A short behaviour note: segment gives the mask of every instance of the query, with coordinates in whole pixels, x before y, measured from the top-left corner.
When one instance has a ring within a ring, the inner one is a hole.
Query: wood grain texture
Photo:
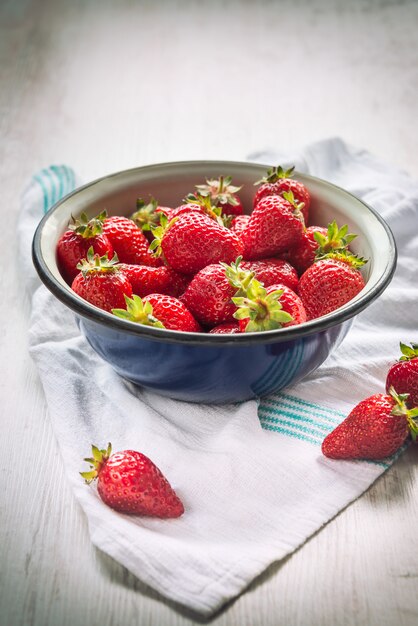
[[[415,45],[418,3],[364,0],[355,2],[260,1],[234,0],[229,2],[64,0],[3,0],[0,4],[0,118],[1,242],[3,251],[9,246],[16,255],[15,228],[21,190],[28,177],[41,166],[63,162],[72,165],[85,180],[119,169],[152,162],[200,158],[242,159],[249,152],[266,147],[295,150],[310,141],[337,134],[418,175],[416,120],[418,93],[418,50]],[[64,478],[62,464],[37,374],[26,350],[29,303],[21,291],[22,278],[16,263],[1,264],[0,339],[2,358],[1,395],[0,626],[157,625],[181,626],[198,622],[198,617],[161,599],[113,561],[91,547],[84,518]],[[340,626],[411,626],[418,621],[417,449],[410,449],[372,488],[285,561],[271,567],[245,593],[210,622],[219,626],[233,625]]]

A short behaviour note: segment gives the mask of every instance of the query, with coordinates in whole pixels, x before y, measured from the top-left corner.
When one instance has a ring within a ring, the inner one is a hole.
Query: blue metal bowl
[[[340,225],[347,223],[351,231],[359,234],[352,246],[354,251],[370,260],[363,270],[366,286],[353,300],[332,313],[301,325],[262,333],[219,335],[180,332],[142,326],[114,316],[86,302],[71,290],[61,276],[57,266],[55,252],[57,241],[66,229],[71,216],[77,216],[83,211],[92,216],[106,208],[109,214],[129,215],[134,210],[136,197],[156,196],[162,205],[176,206],[187,193],[206,178],[223,174],[232,176],[234,184],[243,185],[240,197],[250,214],[254,192],[253,182],[262,176],[267,167],[258,164],[216,161],[195,161],[153,165],[120,172],[95,181],[78,189],[58,202],[42,220],[35,234],[33,245],[33,261],[42,281],[57,297],[75,312],[81,330],[94,350],[127,380],[171,398],[194,402],[217,403],[235,402],[269,394],[294,384],[316,369],[340,343],[350,328],[354,316],[376,299],[390,282],[396,265],[396,248],[392,233],[384,221],[372,208],[342,189],[316,178],[296,173],[294,177],[308,186],[312,197],[310,223],[324,225],[335,218]]]

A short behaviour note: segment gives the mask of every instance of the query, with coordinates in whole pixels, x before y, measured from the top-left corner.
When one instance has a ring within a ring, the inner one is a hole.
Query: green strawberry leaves
[[[269,168],[265,177],[254,183],[255,186],[262,184],[268,183],[272,183],[276,182],[281,179],[292,178],[295,167],[293,166],[286,170],[282,166],[278,165],[280,166]]]
[[[120,266],[118,257],[115,252],[111,260],[109,259],[107,253],[102,256],[94,252],[93,246],[90,246],[87,253],[87,257],[79,262],[76,267],[82,272],[83,276],[93,273],[113,273],[117,272]]]
[[[418,406],[412,409],[408,409],[406,402],[409,396],[409,393],[402,394],[398,394],[392,385],[389,390],[389,394],[395,402],[391,412],[395,416],[403,416],[406,418],[412,439],[416,441],[418,434]]]
[[[280,195],[288,202],[294,207],[294,214],[297,218],[301,220],[303,224],[305,224],[303,215],[302,211],[305,206],[305,203],[301,202],[302,203],[297,203],[293,193],[292,191],[285,191]]]
[[[117,317],[144,325],[164,329],[165,327],[160,320],[157,319],[153,314],[153,308],[150,302],[144,302],[139,296],[135,295],[131,298],[125,295],[125,301],[128,309],[112,309],[112,313]]]
[[[399,360],[402,361],[407,361],[412,359],[418,357],[418,344],[413,343],[409,346],[401,342],[400,343],[400,347],[402,355]]]
[[[95,479],[96,479],[102,467],[107,461],[111,455],[112,447],[110,441],[106,449],[100,449],[96,446],[92,444],[92,457],[83,459],[90,464],[91,469],[86,472],[80,472],[80,474],[85,480],[87,484],[91,483]]]
[[[242,260],[242,256],[239,256],[236,260],[229,265],[223,262],[220,263],[225,270],[226,276],[231,286],[236,288],[238,290],[235,294],[235,296],[241,295],[245,295],[248,288],[251,282],[254,277],[254,272],[244,270],[239,267]]]
[[[103,227],[103,223],[107,216],[107,211],[105,210],[98,215],[90,219],[85,212],[81,213],[78,219],[72,218],[72,222],[69,226],[69,230],[73,231],[77,234],[82,236],[83,238],[88,239],[96,236],[102,233]]]
[[[356,234],[348,234],[348,225],[345,225],[339,228],[335,220],[327,225],[327,235],[323,235],[320,231],[315,232],[313,236],[319,247],[316,252],[316,257],[320,257],[330,252],[338,250],[343,250],[347,249],[349,245],[357,236]]]
[[[235,186],[231,184],[232,180],[231,176],[223,177],[225,176],[221,176],[217,179],[206,179],[206,184],[196,185],[196,188],[199,195],[210,198],[213,204],[218,205],[223,205],[228,204],[232,206],[237,206],[239,203],[234,194],[241,190],[242,186]]]
[[[264,286],[253,277],[246,290],[245,295],[232,298],[232,302],[238,307],[233,317],[238,320],[242,320],[249,319],[248,323],[245,328],[245,332],[257,332],[282,328],[284,324],[293,321],[293,317],[283,309],[280,300],[283,290],[278,290],[268,293]]]
[[[345,249],[341,249],[330,252],[316,258],[315,261],[318,261],[326,259],[334,259],[346,263],[354,268],[358,269],[367,263],[368,261],[367,259],[358,256]]]
[[[152,227],[158,226],[160,222],[158,207],[158,201],[151,196],[147,204],[142,198],[138,198],[136,202],[136,211],[132,214],[130,219],[143,231],[150,231]]]

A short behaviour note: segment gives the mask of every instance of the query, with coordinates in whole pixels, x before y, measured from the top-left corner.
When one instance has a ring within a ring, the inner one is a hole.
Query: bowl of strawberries
[[[125,379],[160,394],[184,401],[215,403],[235,402],[269,394],[292,385],[314,371],[342,341],[356,315],[380,295],[392,278],[396,264],[396,247],[390,228],[373,209],[349,193],[325,181],[278,166],[269,169],[259,164],[224,161],[193,161],[152,165],[119,172],[89,183],[60,200],[40,222],[33,241],[33,261],[43,282],[61,302],[72,309],[90,346]]]

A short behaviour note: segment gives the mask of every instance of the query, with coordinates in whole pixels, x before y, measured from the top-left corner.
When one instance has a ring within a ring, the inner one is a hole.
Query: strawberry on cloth
[[[262,400],[219,407],[184,403],[164,398],[125,383],[90,347],[83,338],[71,312],[41,285],[31,269],[30,248],[33,232],[43,213],[44,199],[41,184],[34,178],[25,191],[19,227],[20,256],[32,301],[29,335],[30,351],[42,381],[52,425],[63,459],[63,470],[86,517],[92,542],[162,595],[208,617],[243,590],[273,562],[285,558],[369,487],[393,462],[393,457],[373,462],[329,460],[321,454],[322,441],[360,401],[374,393],[384,393],[385,374],[398,355],[400,341],[417,342],[418,288],[416,281],[418,182],[373,158],[363,150],[356,151],[337,139],[312,144],[294,161],[296,169],[333,182],[363,198],[388,221],[398,242],[399,266],[391,285],[372,305],[359,314],[343,343],[312,376],[280,394],[264,398],[266,380],[260,379],[255,390]],[[87,486],[79,475],[81,461],[92,442],[104,443],[111,440],[115,450],[138,450],[161,469],[185,507],[184,513],[174,520],[119,514],[105,505],[98,496],[94,486]],[[305,349],[299,343],[293,358],[283,368],[273,363],[269,375],[285,384]],[[286,163],[285,155],[259,156],[263,162]],[[52,168],[53,175],[68,172],[68,168]],[[212,337],[217,344],[226,338]]]

